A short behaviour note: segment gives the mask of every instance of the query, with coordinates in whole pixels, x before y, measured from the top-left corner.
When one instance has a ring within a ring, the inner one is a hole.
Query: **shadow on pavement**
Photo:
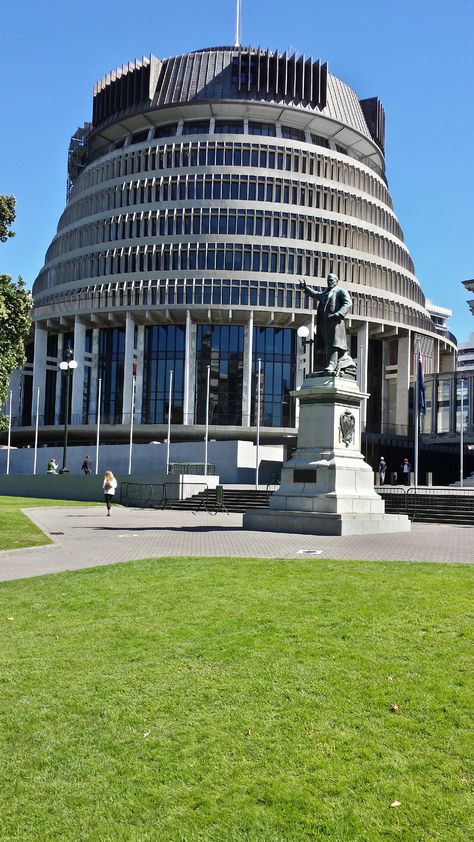
[[[101,526],[90,527],[92,531],[118,531],[122,533],[134,533],[151,531],[152,532],[190,532],[194,533],[199,532],[238,531],[242,531],[242,527],[238,526],[214,526],[210,525],[202,526],[162,527],[158,526],[142,527],[143,526],[133,527],[128,526],[126,527],[120,526],[114,527],[105,525]],[[82,527],[70,527],[73,529],[82,529]]]

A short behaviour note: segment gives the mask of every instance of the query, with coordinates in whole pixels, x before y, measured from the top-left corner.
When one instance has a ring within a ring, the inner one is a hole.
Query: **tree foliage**
[[[13,224],[16,215],[15,208],[16,203],[14,196],[0,195],[0,242],[4,242],[9,238],[14,236],[14,232],[10,230],[10,226]]]
[[[24,343],[29,331],[31,323],[31,309],[32,303],[31,296],[25,288],[25,283],[21,277],[15,283],[9,275],[0,275],[0,407],[4,403],[7,397],[9,385],[9,375],[14,371],[22,367],[25,360]],[[14,236],[11,227],[15,218],[15,197],[0,195],[0,241],[5,242],[7,238]],[[7,425],[7,420],[5,416],[0,415],[0,429]]]

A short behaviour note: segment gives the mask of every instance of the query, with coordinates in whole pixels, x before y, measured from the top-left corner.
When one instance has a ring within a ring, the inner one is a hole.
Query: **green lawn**
[[[324,839],[334,842],[429,842],[458,842],[472,840],[472,814],[469,809],[472,739],[472,651],[470,647],[473,568],[459,566],[326,561],[322,560],[160,559],[0,584],[0,757],[0,840],[114,842],[295,842]]]
[[[76,501],[67,501],[20,497],[0,496],[0,551],[49,544],[51,540],[19,510],[25,508],[56,506],[70,506],[97,505],[92,503],[84,503]]]

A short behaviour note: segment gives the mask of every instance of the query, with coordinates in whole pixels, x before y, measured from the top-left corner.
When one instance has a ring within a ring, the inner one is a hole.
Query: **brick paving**
[[[219,514],[212,516],[204,512],[142,510],[115,507],[109,519],[101,507],[25,509],[26,513],[55,543],[42,547],[0,552],[0,581],[5,581],[138,559],[158,557],[201,556],[280,558],[317,557],[346,560],[352,559],[473,564],[474,560],[474,527],[430,524],[414,524],[411,532],[392,535],[377,535],[332,537],[248,531],[242,528],[242,514]]]

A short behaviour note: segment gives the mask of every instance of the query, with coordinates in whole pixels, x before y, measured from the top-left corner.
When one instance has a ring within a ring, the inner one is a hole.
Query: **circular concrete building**
[[[153,57],[132,62],[105,76],[94,88],[92,120],[76,132],[70,144],[67,203],[34,288],[34,335],[18,394],[17,442],[35,420],[37,396],[43,442],[59,440],[65,391],[57,365],[69,345],[79,363],[72,382],[70,440],[93,443],[98,416],[108,441],[126,442],[133,408],[135,437],[144,442],[164,436],[169,415],[169,371],[173,371],[171,418],[174,439],[201,439],[206,412],[208,365],[210,369],[209,421],[214,439],[251,439],[255,436],[258,359],[261,363],[260,399],[262,441],[280,442],[296,431],[298,409],[291,392],[300,386],[311,365],[312,344],[296,333],[303,324],[314,336],[314,302],[299,289],[299,280],[321,288],[329,271],[337,274],[354,302],[347,325],[361,389],[371,394],[364,423],[368,433],[406,436],[411,423],[409,401],[415,343],[420,342],[427,373],[454,368],[454,340],[430,314],[392,204],[385,177],[383,107],[377,98],[363,99],[317,60],[250,48],[219,47],[161,60]]]

